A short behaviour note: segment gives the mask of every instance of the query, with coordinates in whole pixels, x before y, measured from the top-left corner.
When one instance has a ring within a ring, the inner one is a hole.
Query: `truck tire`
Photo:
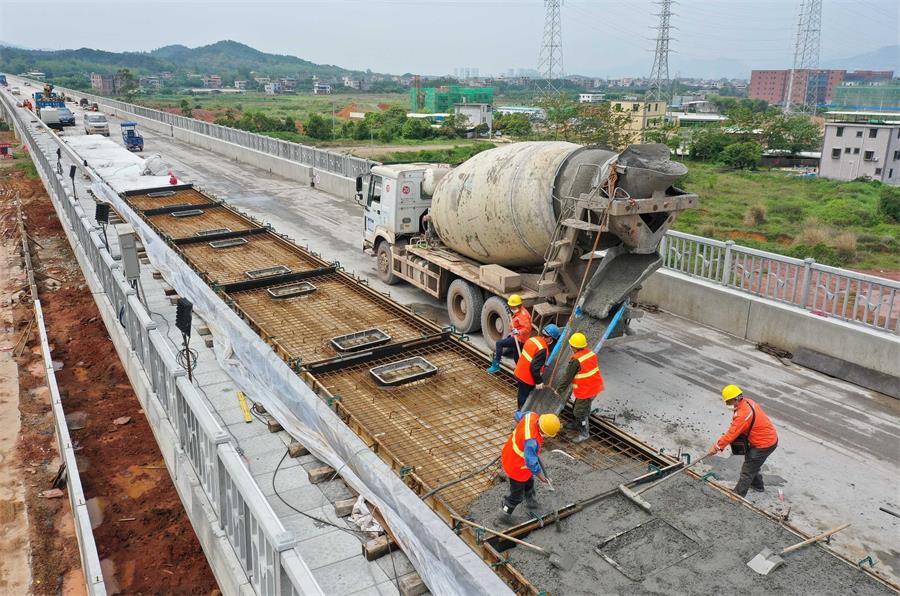
[[[393,261],[393,257],[391,244],[387,241],[383,241],[378,244],[376,255],[376,269],[378,277],[381,281],[388,285],[396,285],[401,280],[394,274],[392,265]]]
[[[481,314],[484,303],[484,299],[481,289],[462,279],[456,279],[449,286],[446,299],[447,309],[450,321],[458,332],[468,334],[479,330],[481,326]]]
[[[485,301],[481,314],[481,327],[483,335],[488,347],[493,347],[495,343],[506,336],[510,322],[510,316],[507,309],[506,299],[498,296],[492,296]]]

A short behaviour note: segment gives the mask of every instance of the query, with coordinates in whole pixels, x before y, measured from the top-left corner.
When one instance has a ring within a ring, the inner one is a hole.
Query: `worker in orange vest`
[[[534,412],[523,412],[517,411],[515,417],[517,425],[503,447],[501,454],[501,464],[509,482],[509,493],[503,500],[500,516],[496,519],[497,524],[506,527],[513,525],[512,512],[524,500],[528,509],[534,511],[540,507],[534,488],[534,477],[545,483],[549,482],[542,468],[538,457],[542,448],[544,437],[555,437],[560,428],[559,418],[554,414],[546,414],[540,415]]]
[[[528,397],[535,388],[541,389],[544,387],[543,374],[546,362],[553,344],[562,335],[559,327],[552,323],[545,326],[539,335],[529,338],[524,344],[514,372],[518,382],[517,391],[517,409],[522,410]]]
[[[760,470],[765,461],[777,449],[778,437],[774,425],[758,403],[744,396],[742,391],[737,385],[728,385],[722,391],[722,397],[726,406],[734,411],[730,427],[708,451],[708,456],[720,452],[730,445],[735,455],[744,455],[744,460],[734,492],[744,498],[750,487],[759,492],[764,492],[764,483]]]
[[[565,426],[570,430],[578,430],[580,435],[573,441],[579,443],[589,438],[589,422],[593,399],[605,388],[603,378],[599,368],[598,358],[596,354],[588,348],[587,338],[582,332],[576,332],[569,338],[569,344],[573,351],[572,357],[557,387],[557,393],[562,393],[571,382],[573,397],[575,401],[573,408],[573,420]]]
[[[530,337],[532,332],[532,317],[528,310],[523,304],[520,294],[513,294],[507,299],[507,304],[511,317],[508,335],[495,343],[495,353],[493,361],[487,369],[488,373],[493,374],[499,371],[501,360],[505,352],[519,353],[526,342]]]

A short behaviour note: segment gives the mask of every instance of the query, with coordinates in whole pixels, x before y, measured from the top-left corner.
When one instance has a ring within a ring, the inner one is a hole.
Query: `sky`
[[[453,74],[455,68],[478,68],[481,75],[505,73],[509,69],[536,68],[544,21],[543,0],[353,0],[209,1],[171,0],[135,2],[109,0],[92,2],[31,0],[27,2],[0,0],[0,42],[26,47],[53,49],[88,47],[112,51],[144,51],[175,43],[192,47],[230,38],[266,52],[294,55],[309,60],[353,69],[392,73]],[[800,0],[680,0],[674,7],[670,76],[748,76],[751,68],[783,68],[791,66]],[[563,0],[562,21],[564,72],[592,76],[648,75],[652,65],[658,6],[650,0]],[[900,43],[900,2],[896,0],[823,0],[821,64]]]

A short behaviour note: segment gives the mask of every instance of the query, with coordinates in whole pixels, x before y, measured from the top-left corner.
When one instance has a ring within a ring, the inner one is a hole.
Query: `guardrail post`
[[[806,308],[808,303],[808,295],[810,282],[811,280],[812,266],[815,262],[815,259],[811,258],[806,258],[804,261],[804,269],[801,287],[801,296],[799,306],[802,308]]]
[[[725,242],[725,250],[723,268],[723,272],[721,282],[723,285],[728,286],[730,282],[731,278],[732,248],[735,244],[733,240],[729,240]]]

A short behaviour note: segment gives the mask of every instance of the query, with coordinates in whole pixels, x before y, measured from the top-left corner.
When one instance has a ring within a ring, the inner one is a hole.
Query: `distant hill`
[[[265,53],[238,42],[227,40],[195,48],[176,45],[167,46],[148,52],[109,52],[87,48],[54,51],[25,49],[7,46],[0,47],[0,71],[14,73],[36,70],[44,72],[52,79],[81,77],[92,72],[111,74],[122,68],[127,68],[137,75],[156,74],[165,71],[184,76],[191,74],[218,74],[227,82],[237,79],[250,79],[251,75],[280,77],[291,76],[306,78],[316,74],[324,79],[357,73],[334,65],[321,65],[292,56]]]
[[[828,68],[852,70],[893,70],[896,76],[900,75],[900,45],[890,45],[875,50],[847,58],[834,59],[825,61],[824,67]]]

